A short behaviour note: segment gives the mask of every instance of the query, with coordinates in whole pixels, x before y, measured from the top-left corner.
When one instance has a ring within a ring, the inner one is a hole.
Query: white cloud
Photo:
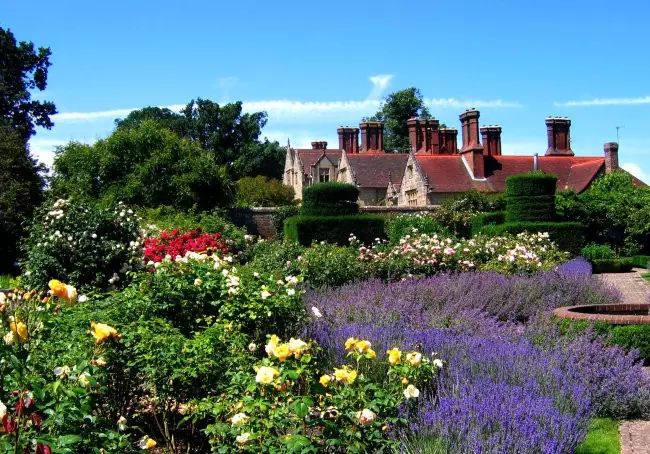
[[[638,164],[630,162],[631,163],[625,163],[621,165],[621,169],[622,168],[630,173],[639,179],[645,182],[650,182],[650,175],[646,174],[645,172]]]
[[[650,96],[643,96],[645,97],[625,98],[597,98],[589,100],[572,100],[561,102],[554,102],[554,106],[565,107],[580,107],[603,106],[639,105],[650,104]]]
[[[136,108],[124,108],[122,109],[109,110],[89,112],[65,112],[56,114],[52,116],[52,121],[57,122],[91,121],[99,119],[111,118],[112,119],[124,117],[128,115],[132,111]]]
[[[381,74],[368,77],[372,84],[372,88],[367,98],[367,99],[374,100],[379,99],[384,93],[390,84],[394,76],[395,75],[389,74]]]
[[[427,106],[438,108],[516,108],[521,107],[521,103],[510,101],[504,101],[500,99],[490,100],[482,100],[478,99],[474,100],[461,100],[454,98],[439,98],[429,99],[425,98],[424,101]]]

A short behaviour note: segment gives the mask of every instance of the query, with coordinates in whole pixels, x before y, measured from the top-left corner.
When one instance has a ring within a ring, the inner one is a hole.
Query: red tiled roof
[[[505,188],[505,181],[507,177],[533,170],[533,156],[507,156],[487,157],[485,161],[485,180],[473,180],[470,176],[466,167],[460,155],[443,156],[439,155],[416,155],[417,162],[422,170],[429,180],[430,189],[435,192],[463,192],[473,189],[485,192],[503,192]],[[589,157],[541,156],[538,159],[539,169],[558,176],[558,190],[572,189],[578,192],[583,192],[604,168],[604,158]]]
[[[315,164],[320,159],[324,151],[326,156],[334,163],[334,165],[338,166],[342,153],[342,150],[336,149],[319,150],[309,149],[296,149],[294,150],[300,158],[302,162],[304,169],[303,169],[306,173],[310,173],[310,167]]]
[[[408,158],[408,154],[400,153],[371,153],[347,154],[347,158],[354,173],[358,185],[362,187],[381,188],[387,187],[388,183],[399,184],[402,180]]]

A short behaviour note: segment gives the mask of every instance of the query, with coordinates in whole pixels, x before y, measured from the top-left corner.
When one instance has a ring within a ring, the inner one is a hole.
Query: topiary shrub
[[[553,175],[540,172],[532,172],[526,174],[511,176],[506,179],[506,222],[535,221],[552,221],[555,216],[555,193],[557,178]]]
[[[603,244],[590,243],[582,249],[580,255],[591,261],[595,260],[604,259],[614,259],[616,255],[612,248],[609,245]]]
[[[297,216],[286,219],[284,226],[284,233],[285,239],[297,242],[304,246],[308,246],[315,242],[324,241],[341,245],[347,245],[350,235],[355,235],[359,241],[365,244],[370,244],[377,238],[385,237],[384,228],[384,218],[374,215],[354,215],[352,216]]]
[[[359,189],[354,185],[335,182],[328,182],[315,184],[304,189],[303,194],[302,205],[300,213],[303,215],[322,216],[337,216],[358,214],[358,208],[357,201],[359,194]]]
[[[597,274],[602,273],[620,273],[627,272],[631,271],[634,266],[633,259],[628,257],[620,257],[618,258],[600,259],[596,259],[592,260],[593,272]]]

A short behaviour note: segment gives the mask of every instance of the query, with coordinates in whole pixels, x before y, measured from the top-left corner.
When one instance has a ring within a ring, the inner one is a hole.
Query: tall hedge
[[[315,184],[304,189],[301,210],[301,215],[326,216],[332,216],[353,215],[358,213],[358,208],[357,201],[359,194],[359,189],[354,185],[335,182],[329,182]]]
[[[506,179],[506,222],[552,221],[555,216],[555,193],[557,181],[557,177],[553,175],[540,172],[532,172],[524,174],[512,176]]]
[[[377,238],[385,237],[384,220],[381,216],[373,215],[324,216],[306,216],[302,215],[286,219],[284,225],[284,237],[289,240],[297,242],[304,246],[310,246],[313,242],[324,241],[342,246],[347,245],[350,235],[354,234],[358,240],[365,244],[370,244]]]

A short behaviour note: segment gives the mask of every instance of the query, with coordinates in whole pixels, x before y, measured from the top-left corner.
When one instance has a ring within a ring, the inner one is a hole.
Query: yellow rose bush
[[[415,351],[407,352],[404,361],[396,361],[396,348],[379,358],[368,340],[351,337],[345,343],[348,363],[326,368],[319,359],[322,351],[316,344],[296,338],[285,340],[275,334],[267,338],[261,361],[249,370],[240,371],[235,374],[228,390],[217,397],[202,400],[198,413],[211,415],[214,420],[206,429],[214,452],[375,452],[397,447],[398,440],[393,436],[406,427],[406,416],[413,410],[421,393],[434,391],[438,368],[434,363],[434,358]],[[373,379],[367,372],[376,367],[387,369],[388,373],[380,379]]]

